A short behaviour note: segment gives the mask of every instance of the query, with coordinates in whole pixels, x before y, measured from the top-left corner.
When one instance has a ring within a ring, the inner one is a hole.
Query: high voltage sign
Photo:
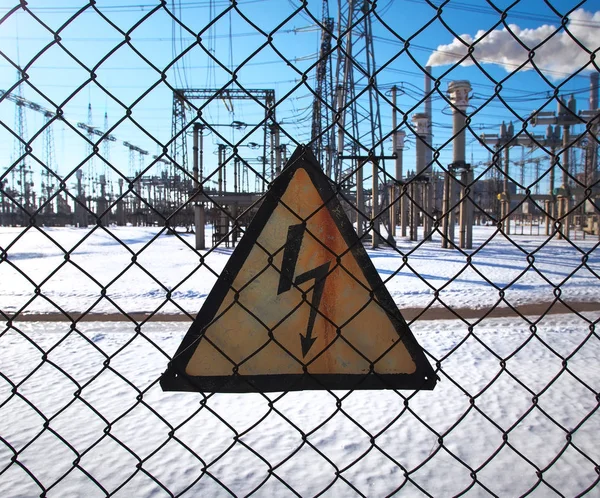
[[[436,376],[373,265],[329,182],[310,150],[299,147],[279,177],[275,179],[264,200],[161,379],[162,389],[169,391],[235,392],[262,392],[313,389],[434,389]]]

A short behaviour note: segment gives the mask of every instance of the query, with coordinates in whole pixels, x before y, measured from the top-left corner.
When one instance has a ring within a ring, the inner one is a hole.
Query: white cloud
[[[528,60],[530,50],[536,50],[533,60],[537,66],[551,77],[560,77],[586,66],[590,61],[590,54],[580,47],[572,38],[575,38],[585,47],[592,52],[600,47],[600,11],[592,13],[579,9],[569,15],[568,29],[571,35],[564,30],[555,33],[557,26],[544,25],[534,29],[521,29],[518,25],[510,24],[508,29],[495,30],[486,35],[484,30],[480,30],[473,36],[466,34],[454,39],[450,44],[440,45],[430,57],[427,64],[433,66],[439,66],[455,64],[468,53],[469,46],[475,43],[473,57],[480,64],[499,64],[509,72],[513,72],[522,64]],[[470,57],[461,62],[463,66],[474,65],[473,61]],[[527,64],[522,70],[532,69],[531,64]],[[600,52],[598,56],[600,64]]]

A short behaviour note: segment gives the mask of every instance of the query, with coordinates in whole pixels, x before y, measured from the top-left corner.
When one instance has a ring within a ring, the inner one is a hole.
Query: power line
[[[99,10],[119,13],[122,12],[131,12],[151,10],[156,8],[158,4],[140,4],[124,5],[120,4],[112,5],[102,5]],[[190,9],[208,7],[212,5],[219,6],[227,6],[231,5],[230,0],[205,0],[199,1],[181,2],[181,9]],[[64,6],[54,6],[50,7],[36,6],[34,10],[37,12],[52,13],[68,13],[81,11],[82,7]],[[238,5],[243,5],[264,2],[267,0],[237,0]],[[13,10],[15,7],[0,7],[0,12],[7,12]],[[83,12],[93,12],[93,9],[88,9]],[[20,10],[16,12],[24,12]]]

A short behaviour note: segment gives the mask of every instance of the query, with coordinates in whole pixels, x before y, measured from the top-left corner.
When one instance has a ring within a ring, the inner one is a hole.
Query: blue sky
[[[110,161],[128,174],[129,158],[124,139],[156,155],[159,143],[166,143],[171,136],[171,89],[160,83],[141,99],[142,95],[160,80],[160,74],[126,45],[120,47],[95,69],[97,83],[89,82],[90,70],[125,39],[107,20],[131,34],[131,44],[159,70],[166,68],[174,57],[194,45],[167,73],[167,79],[174,87],[213,88],[222,86],[231,76],[208,56],[209,52],[227,68],[238,68],[237,79],[245,88],[274,88],[277,101],[287,96],[277,108],[278,119],[287,132],[301,143],[310,139],[311,92],[299,82],[302,72],[308,71],[308,84],[312,84],[320,33],[309,13],[320,20],[322,3],[309,1],[306,8],[292,15],[301,6],[298,0],[239,0],[238,11],[222,14],[231,4],[226,0],[166,1],[164,5],[192,31],[180,27],[159,3],[148,0],[97,0],[96,6],[106,19],[93,10],[82,1],[68,0],[28,1],[31,14],[21,9],[4,19],[0,27],[0,89],[7,90],[15,84],[17,73],[14,64],[27,68],[28,82],[21,85],[22,96],[51,110],[61,105],[66,119],[73,124],[88,121],[88,103],[92,103],[93,125],[103,129],[105,111],[110,125],[121,122],[112,132],[119,140],[111,144]],[[439,46],[452,44],[455,34],[475,36],[479,30],[502,29],[501,15],[483,0],[450,1],[438,10],[423,0],[380,0],[376,10],[381,19],[401,37],[402,41],[377,19],[373,18],[374,47],[377,66],[386,66],[378,75],[379,90],[388,95],[392,84],[402,88],[397,105],[409,116],[418,111],[423,94],[423,75],[419,65],[424,66]],[[477,66],[440,65],[433,68],[433,77],[440,78],[440,91],[445,92],[449,81],[467,79],[473,87],[472,113],[494,93],[497,82],[503,82],[500,94],[522,119],[547,104],[546,110],[555,110],[556,102],[548,102],[556,85],[563,94],[575,94],[579,110],[588,107],[589,69],[570,77],[575,70],[564,61],[564,75],[559,64],[546,74],[548,83],[533,71],[510,72],[516,67],[503,53],[493,54],[494,45],[481,46],[486,77]],[[591,15],[600,10],[600,1],[585,2],[526,0],[509,9],[505,22],[518,28],[523,37],[535,35],[543,25],[560,26],[560,18],[551,7],[562,13],[582,8]],[[85,158],[88,147],[74,132],[58,122],[53,125],[58,174],[65,175]],[[206,117],[213,123],[228,124],[235,120],[255,124],[263,114],[255,103],[235,101],[232,108],[228,103],[215,102],[208,107]],[[473,128],[488,133],[497,132],[501,121],[519,121],[497,98],[473,115]],[[433,100],[434,145],[443,146],[451,136],[449,108],[440,96]],[[14,140],[3,126],[0,130],[0,176],[13,161]],[[247,60],[266,40],[241,14],[269,34],[276,28],[272,44],[298,69],[292,70],[276,51],[267,46]],[[15,130],[15,105],[7,100],[0,102],[0,117],[5,127]],[[476,163],[487,161],[489,153],[468,136],[467,155]],[[588,43],[600,45],[600,23],[592,17],[581,26],[589,36]],[[43,115],[27,110],[27,129],[29,139],[43,126]],[[391,130],[391,107],[382,101],[381,112],[384,135]],[[218,130],[234,142],[247,132],[225,127]],[[207,138],[206,152],[209,158],[220,140],[214,135]],[[41,134],[32,144],[34,153],[43,159],[43,138]],[[404,159],[408,170],[415,157],[411,139]],[[16,2],[0,0],[0,16],[8,13]],[[149,133],[145,133],[125,117],[125,107],[133,105],[131,117]],[[444,164],[451,160],[451,145],[445,145],[440,158]],[[55,43],[52,33],[42,23],[61,34],[61,46]],[[505,10],[512,2],[494,1],[496,8]],[[337,2],[330,1],[330,15],[336,18]],[[410,41],[408,49],[398,56],[405,39]],[[202,35],[202,48],[194,43],[197,33]],[[521,159],[521,152],[515,147],[512,158]],[[100,85],[109,90],[117,99],[107,95]],[[96,174],[103,168],[97,160]],[[384,146],[391,154],[391,141]],[[60,29],[72,17],[72,22]]]

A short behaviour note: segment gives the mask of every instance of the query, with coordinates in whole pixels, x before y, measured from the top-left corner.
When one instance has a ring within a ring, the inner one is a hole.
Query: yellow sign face
[[[283,173],[274,183],[258,213],[234,253],[161,381],[164,389],[239,392],[304,389],[433,388],[435,375],[382,282],[324,175],[309,152],[301,149],[292,158]]]

